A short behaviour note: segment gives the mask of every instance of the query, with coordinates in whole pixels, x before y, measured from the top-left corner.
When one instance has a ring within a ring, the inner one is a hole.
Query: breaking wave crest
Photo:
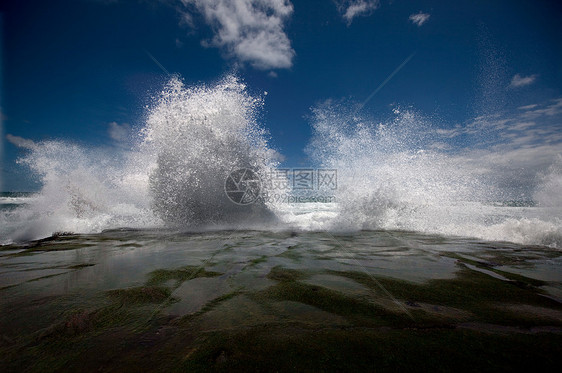
[[[328,102],[315,107],[313,123],[314,135],[307,151],[322,167],[338,169],[337,215],[325,224],[325,229],[380,229],[417,231],[426,233],[474,237],[490,240],[562,247],[562,230],[560,192],[562,179],[560,159],[536,186],[535,200],[517,204],[505,199],[506,191],[497,180],[496,165],[474,160],[464,154],[452,151],[439,135],[440,131],[414,112],[395,110],[392,120],[380,123],[365,120],[341,105]]]
[[[382,123],[368,120],[356,115],[351,104],[324,103],[313,109],[312,125],[314,134],[307,151],[316,166],[337,170],[336,203],[315,203],[277,204],[258,199],[254,204],[234,204],[225,193],[225,180],[232,171],[244,168],[251,169],[262,179],[277,166],[277,154],[268,144],[267,132],[258,122],[264,99],[248,94],[244,83],[230,74],[214,85],[185,86],[177,76],[169,80],[148,111],[144,125],[132,136],[132,147],[92,148],[61,141],[25,142],[27,154],[19,161],[30,168],[42,183],[41,191],[20,205],[0,212],[0,243],[37,239],[59,232],[93,233],[122,227],[192,229],[253,228],[270,229],[278,227],[307,230],[328,230],[333,231],[371,229],[401,230],[562,247],[561,208],[562,162],[559,158],[536,184],[532,201],[514,205],[506,195],[493,164],[475,160],[451,146],[431,123],[414,112],[395,110],[393,118]]]
[[[256,117],[263,103],[263,99],[250,96],[236,76],[229,75],[214,86],[185,87],[179,78],[174,77],[167,84],[148,113],[145,126],[136,134],[131,149],[89,148],[63,141],[49,141],[27,144],[27,153],[19,162],[29,167],[42,183],[42,190],[23,207],[1,214],[3,242],[35,239],[48,236],[55,232],[70,232],[91,233],[119,227],[137,228],[164,227],[191,229],[208,226],[221,227],[247,227],[273,220],[274,216],[264,204],[238,205],[228,200],[224,190],[224,182],[230,171],[241,168],[250,168],[259,174],[274,166],[276,152],[268,148],[266,133],[257,123]]]
[[[224,191],[224,181],[233,170],[244,168],[251,169],[263,177],[269,168],[274,166],[274,152],[268,148],[265,130],[258,125],[256,117],[263,103],[262,99],[252,97],[245,92],[245,86],[230,75],[215,87],[200,86],[186,89],[179,79],[171,79],[148,118],[146,127],[142,131],[143,142],[141,148],[143,153],[154,154],[156,164],[148,179],[155,214],[170,225],[190,227],[209,224],[257,223],[264,220],[271,220],[273,216],[262,201],[246,205],[233,204]]]

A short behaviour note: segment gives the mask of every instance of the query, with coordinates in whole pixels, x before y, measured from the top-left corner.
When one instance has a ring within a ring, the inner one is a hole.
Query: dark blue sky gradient
[[[356,17],[348,27],[332,1],[293,0],[294,11],[284,29],[296,54],[291,68],[276,70],[277,78],[269,77],[269,71],[257,70],[247,65],[237,68],[252,94],[267,91],[262,123],[271,133],[273,146],[286,156],[286,167],[306,165],[308,161],[303,150],[310,138],[311,130],[307,117],[315,103],[330,98],[343,98],[361,102],[406,58],[415,52],[415,57],[364,107],[363,114],[382,120],[390,115],[391,103],[411,108],[446,127],[464,123],[481,114],[510,112],[521,106],[560,97],[562,88],[562,8],[558,1],[381,1],[381,7],[367,17]],[[166,80],[166,76],[144,51],[149,51],[169,72],[181,74],[186,83],[213,82],[234,69],[236,61],[217,48],[204,48],[200,41],[212,38],[212,30],[196,15],[194,29],[180,23],[175,1],[14,0],[3,2],[0,9],[3,15],[3,49],[2,102],[4,133],[35,140],[64,139],[95,146],[110,146],[107,123],[114,122],[142,126],[146,106]],[[3,190],[29,190],[37,187],[14,161],[21,151],[4,140]],[[517,90],[506,89],[515,74],[539,76],[534,84]],[[431,13],[429,21],[419,28],[408,20],[409,15],[420,11]]]

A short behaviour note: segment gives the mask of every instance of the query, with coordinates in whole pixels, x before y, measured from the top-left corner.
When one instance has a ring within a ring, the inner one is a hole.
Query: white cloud
[[[523,106],[517,108],[519,109],[522,110],[529,110],[537,107],[539,105],[535,104],[530,104],[528,105]]]
[[[193,9],[202,14],[207,24],[211,26],[215,33],[211,41],[204,41],[202,45],[222,48],[229,55],[244,63],[248,63],[254,67],[260,69],[290,68],[295,54],[289,39],[284,30],[284,24],[293,12],[293,6],[289,0],[181,0],[185,7]]]
[[[121,124],[121,125],[116,122],[112,122],[108,124],[108,134],[111,139],[119,143],[126,142],[129,138],[131,131],[131,126],[126,123]]]
[[[463,130],[459,127],[458,127],[448,129],[440,128],[436,129],[436,134],[445,138],[453,138],[458,136],[462,134]]]
[[[336,4],[340,13],[349,26],[352,22],[355,17],[360,16],[369,16],[372,12],[378,8],[380,4],[380,0],[336,0]]]
[[[185,27],[191,28],[195,28],[195,23],[193,19],[193,17],[189,12],[179,9],[178,10],[180,14],[180,23],[179,21],[180,26]]]
[[[34,141],[18,136],[10,135],[12,134],[6,134],[6,139],[11,143],[19,147],[24,148],[31,149],[35,147],[36,145]]]
[[[522,115],[523,117],[532,119],[537,117],[546,116],[550,116],[550,117],[562,114],[562,98],[552,100],[548,105],[535,105],[526,109]]]
[[[545,103],[521,106],[520,111],[508,116],[492,115],[478,117],[462,126],[457,126],[450,129],[435,129],[435,140],[447,144],[460,136],[470,145],[458,151],[456,157],[460,164],[464,162],[470,167],[477,165],[482,168],[484,174],[490,175],[512,198],[518,197],[519,193],[524,193],[529,197],[529,193],[536,189],[541,180],[536,176],[547,172],[548,168],[562,156],[562,97]]]
[[[426,13],[424,13],[420,11],[420,12],[416,14],[412,14],[409,16],[409,20],[413,23],[417,25],[419,27],[426,23],[430,17],[430,14]]]
[[[536,104],[519,107],[521,111],[510,116],[506,116],[502,117],[498,115],[480,116],[475,118],[462,127],[457,127],[453,130],[445,129],[440,129],[436,132],[441,136],[450,138],[462,135],[481,135],[484,133],[495,133],[495,136],[489,136],[493,139],[511,138],[518,139],[513,141],[523,142],[528,145],[534,143],[549,143],[562,140],[562,98],[558,98],[542,104]],[[451,132],[455,136],[450,136]]]
[[[528,76],[521,76],[520,74],[516,74],[512,79],[512,80],[509,86],[511,88],[516,88],[526,86],[531,84],[535,82],[535,81],[538,76],[539,75],[535,74]]]

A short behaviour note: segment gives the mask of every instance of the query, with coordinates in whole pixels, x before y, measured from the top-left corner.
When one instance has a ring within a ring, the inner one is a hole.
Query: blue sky
[[[252,94],[268,93],[261,122],[270,132],[272,145],[285,156],[285,166],[292,167],[310,164],[304,151],[311,137],[310,108],[329,98],[361,103],[408,57],[414,55],[365,105],[361,112],[375,121],[390,117],[394,106],[411,108],[438,125],[443,136],[456,139],[460,149],[470,131],[484,122],[505,136],[503,154],[521,150],[498,162],[507,162],[512,167],[548,167],[548,159],[561,151],[562,75],[562,5],[556,1],[473,1],[339,0],[310,1],[298,0],[239,0],[236,7],[228,0],[62,0],[43,1],[21,0],[2,2],[2,93],[1,97],[3,134],[2,191],[33,190],[39,187],[15,161],[23,151],[13,144],[23,140],[65,139],[89,146],[114,146],[114,138],[131,127],[142,127],[149,102],[168,78],[151,56],[168,72],[181,75],[187,84],[215,81],[233,70],[246,82]],[[490,156],[480,152],[472,157],[490,162]]]

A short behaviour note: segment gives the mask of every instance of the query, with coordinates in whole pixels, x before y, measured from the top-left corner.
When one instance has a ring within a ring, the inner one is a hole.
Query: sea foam
[[[235,76],[229,75],[213,85],[185,86],[179,77],[170,78],[147,111],[145,121],[132,136],[130,147],[97,148],[82,146],[66,141],[25,142],[26,153],[20,160],[41,182],[43,189],[18,207],[0,212],[0,243],[37,239],[59,232],[93,233],[116,228],[168,228],[184,230],[226,229],[278,229],[348,231],[379,229],[416,231],[431,234],[464,236],[490,240],[562,247],[561,201],[562,175],[560,158],[538,179],[531,199],[524,207],[506,204],[506,191],[497,180],[494,168],[456,151],[429,121],[411,110],[395,110],[391,118],[383,122],[366,119],[358,115],[352,104],[323,103],[314,108],[311,120],[313,135],[307,150],[314,167],[337,170],[337,186],[332,203],[279,203],[260,198],[251,204],[234,204],[225,193],[225,181],[230,173],[238,169],[250,169],[263,180],[277,165],[277,152],[269,145],[267,131],[258,121],[265,100],[249,94],[243,82]],[[265,182],[261,184],[261,194],[266,195],[268,186]]]

